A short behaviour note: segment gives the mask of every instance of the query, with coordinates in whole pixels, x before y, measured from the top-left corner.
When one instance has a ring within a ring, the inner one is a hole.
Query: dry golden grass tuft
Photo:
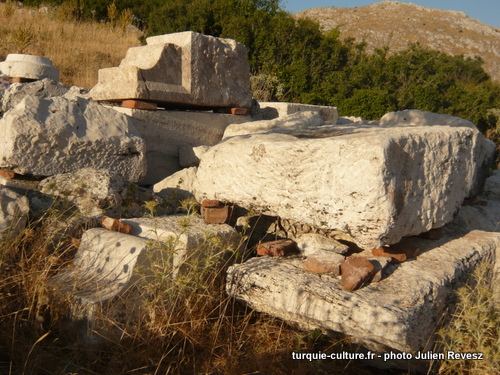
[[[484,262],[473,273],[468,283],[457,291],[459,302],[450,322],[438,332],[443,353],[450,351],[457,353],[482,353],[482,360],[452,359],[443,360],[440,365],[438,373],[443,375],[456,374],[500,374],[500,302],[495,294],[494,266],[490,263]]]
[[[4,60],[8,53],[21,53],[32,54],[46,57],[52,60],[53,64],[60,69],[60,81],[67,86],[75,85],[91,89],[97,82],[97,73],[99,69],[107,67],[117,66],[124,57],[128,48],[140,45],[141,32],[137,30],[129,30],[125,27],[119,27],[106,23],[77,21],[61,15],[56,9],[50,9],[46,12],[36,9],[20,6],[13,2],[0,3],[0,61]]]

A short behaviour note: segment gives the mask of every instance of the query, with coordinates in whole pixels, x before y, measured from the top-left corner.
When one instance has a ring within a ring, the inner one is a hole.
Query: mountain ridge
[[[496,28],[469,17],[464,12],[435,9],[412,4],[386,0],[375,4],[354,8],[326,7],[308,9],[293,14],[297,18],[309,18],[319,23],[325,33],[338,27],[342,39],[354,37],[358,42],[366,41],[368,50],[389,46],[389,54],[406,49],[409,43],[418,43],[429,48],[453,55],[463,55],[469,57],[479,57],[483,59],[485,71],[490,75],[493,80],[500,82],[500,28]]]

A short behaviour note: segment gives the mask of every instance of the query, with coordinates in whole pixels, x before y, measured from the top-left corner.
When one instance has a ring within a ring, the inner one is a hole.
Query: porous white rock
[[[271,120],[267,120],[255,121],[237,124],[230,124],[225,130],[223,139],[230,137],[241,135],[256,134],[273,132],[280,133],[287,133],[304,129],[315,128],[325,123],[325,122],[320,112],[314,111],[305,111],[301,112],[296,112],[289,115]]]
[[[174,240],[173,262],[174,274],[182,270],[183,263],[187,261],[192,262],[194,258],[210,255],[221,256],[226,251],[235,251],[239,250],[241,238],[234,228],[226,224],[206,224],[200,216],[192,215],[174,215],[151,218],[145,217],[127,220],[122,221],[132,227],[131,235],[139,236],[150,240],[167,242]],[[216,242],[210,242],[217,238]]]
[[[45,194],[62,197],[75,204],[82,213],[91,216],[101,215],[106,210],[112,207],[120,206],[126,196],[127,190],[127,182],[119,175],[107,170],[98,170],[91,168],[86,168],[76,171],[52,176],[41,181],[38,188]]]
[[[319,228],[339,230],[349,233],[362,248],[370,249],[398,242],[402,237],[421,233],[433,228],[437,228],[452,220],[457,209],[474,188],[479,170],[492,155],[491,142],[484,139],[481,134],[468,127],[433,126],[391,127],[367,126],[321,126],[315,129],[303,130],[289,134],[262,134],[231,137],[211,148],[204,156],[200,164],[195,185],[195,195],[198,200],[215,199],[226,201],[263,213],[280,217]]]
[[[55,81],[59,81],[59,69],[53,66],[51,60],[45,57],[25,54],[8,54],[5,61],[0,62],[0,70],[6,75],[10,77],[17,77],[31,79],[37,79],[49,78]]]
[[[396,126],[409,125],[418,126],[441,125],[465,127],[469,127],[477,131],[475,124],[470,121],[459,117],[431,112],[412,109],[406,109],[406,110],[394,112],[390,112],[384,115],[380,120],[379,125],[382,126]]]
[[[0,239],[12,238],[19,234],[26,226],[29,210],[29,203],[27,198],[4,186],[0,186]]]
[[[145,146],[140,134],[133,125],[131,119],[124,115],[79,97],[74,102],[61,97],[46,99],[27,95],[23,100],[0,119],[0,167],[9,168],[22,175],[49,176],[73,171],[83,168],[107,169],[119,174],[128,181],[140,181],[146,172]]]
[[[189,168],[186,168],[179,171],[161,181],[157,183],[153,186],[153,191],[161,195],[166,196],[170,198],[174,198],[185,199],[191,196],[194,189],[193,187],[195,179],[196,179],[197,167],[193,167]]]
[[[388,277],[377,283],[373,283],[354,292],[344,290],[339,279],[330,275],[317,275],[304,271],[301,259],[252,258],[248,262],[229,267],[226,288],[229,295],[247,303],[252,308],[295,323],[306,329],[320,329],[326,332],[341,332],[352,336],[366,346],[384,351],[395,350],[410,352],[431,350],[434,343],[433,333],[448,308],[449,300],[454,294],[453,287],[464,281],[480,261],[491,261],[500,247],[500,234],[478,231],[471,231],[462,236],[450,232],[439,241],[414,239],[422,253],[414,260],[391,266]]]
[[[204,146],[200,146],[194,147],[188,146],[180,147],[179,152],[179,162],[181,167],[185,168],[192,167],[196,167],[199,165],[200,161],[203,156],[208,150],[211,146],[202,145]]]
[[[129,99],[137,99],[169,104],[175,106],[218,107],[243,107],[247,108],[251,107],[250,77],[246,46],[229,39],[225,39],[204,35],[190,31],[150,37],[146,39],[147,45],[130,48],[119,67],[109,68],[99,70],[98,84],[91,90],[91,97],[95,100],[119,101]]]
[[[297,244],[297,246],[301,252],[302,255],[308,256],[316,254],[320,254],[327,255],[330,253],[345,254],[349,249],[349,247],[339,242],[334,239],[323,236],[319,234],[309,233],[303,233],[293,238]]]
[[[50,283],[62,293],[68,293],[74,298],[82,300],[87,303],[96,303],[104,301],[115,296],[124,290],[140,277],[151,274],[151,267],[157,259],[163,260],[154,267],[163,267],[161,271],[174,277],[186,267],[188,263],[209,258],[223,260],[227,250],[231,248],[236,251],[238,247],[239,236],[233,228],[227,225],[206,225],[201,218],[193,216],[167,216],[163,217],[130,219],[121,221],[133,227],[130,234],[109,231],[101,228],[90,229],[84,233],[72,267],[64,270],[51,278]]]
[[[468,120],[458,117],[449,115],[411,109],[401,111],[386,113],[379,121],[380,126],[443,126],[468,127],[474,130],[475,133],[480,133],[475,124]],[[474,183],[471,189],[470,196],[481,194],[487,176],[487,172],[493,160],[493,155],[495,147],[494,143],[488,140],[482,140],[478,152],[483,152],[483,155],[477,155],[477,160],[482,160],[482,163],[478,165],[474,179]]]
[[[26,95],[30,95],[38,97],[48,98],[52,97],[65,95],[70,89],[60,83],[46,77],[45,79],[28,83],[14,83],[10,85],[8,89],[5,90],[0,111],[1,112],[5,112],[14,107],[23,100]]]

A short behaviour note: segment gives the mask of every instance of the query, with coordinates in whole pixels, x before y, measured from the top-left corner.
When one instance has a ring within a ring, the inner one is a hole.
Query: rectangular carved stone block
[[[453,219],[453,215],[473,189],[480,170],[494,150],[494,145],[475,130],[468,127],[437,126],[398,126],[390,127],[368,126],[335,126],[323,125],[299,130],[296,136],[293,130],[286,134],[275,133],[233,136],[216,145],[205,153],[199,167],[195,184],[195,196],[200,201],[207,197],[229,202],[267,214],[328,230],[339,230],[350,234],[360,247],[370,249],[399,242],[402,237],[417,234],[442,226]]]
[[[250,75],[246,47],[230,39],[223,39],[188,31],[179,33],[156,36],[147,38],[147,45],[130,48],[119,67],[100,69],[98,83],[91,91],[90,95],[94,100],[121,101],[129,99],[136,99],[168,104],[172,107],[200,107],[204,108],[227,107],[238,107],[249,108],[251,104],[251,96],[249,80]]]

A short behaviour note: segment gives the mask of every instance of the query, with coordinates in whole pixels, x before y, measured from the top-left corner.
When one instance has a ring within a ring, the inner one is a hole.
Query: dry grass
[[[93,87],[97,82],[97,74],[98,70],[105,67],[118,66],[129,47],[141,45],[139,39],[140,35],[139,31],[129,31],[124,27],[117,27],[107,23],[87,22],[72,20],[55,10],[51,10],[47,13],[25,7],[19,7],[14,2],[0,3],[0,61],[4,60],[8,53],[27,53],[46,57],[52,60],[53,64],[60,69],[60,81],[67,86],[75,85],[87,88]]]
[[[482,353],[482,360],[452,359],[447,359],[442,362],[438,372],[443,375],[458,374],[500,374],[500,305],[494,294],[494,286],[493,265],[485,262],[478,267],[473,274],[468,284],[460,288],[457,292],[459,302],[450,323],[438,332],[443,353],[450,351],[458,353]]]
[[[225,246],[218,237],[206,236],[196,253],[183,264],[181,273],[172,280],[172,256],[177,243],[175,237],[165,242],[152,241],[150,245],[151,266],[136,270],[137,280],[127,291],[105,303],[95,306],[92,323],[71,319],[71,301],[47,287],[48,278],[62,268],[70,266],[76,250],[74,238],[81,235],[87,224],[70,206],[56,202],[39,217],[34,217],[26,230],[14,240],[1,242],[0,275],[0,329],[3,333],[0,337],[0,373],[11,374],[216,374],[361,374],[373,373],[358,364],[341,361],[298,361],[292,359],[292,351],[316,352],[355,351],[343,337],[333,340],[317,332],[301,332],[281,321],[248,309],[225,295],[224,278],[226,267],[247,256]],[[192,211],[191,204],[183,203],[184,210]],[[183,225],[189,226],[188,218]]]

